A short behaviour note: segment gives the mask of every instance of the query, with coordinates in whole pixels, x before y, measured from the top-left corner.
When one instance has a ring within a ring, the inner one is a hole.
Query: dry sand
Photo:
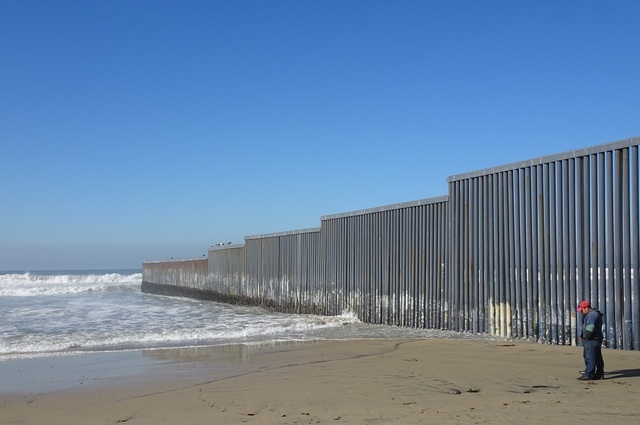
[[[106,370],[85,366],[80,372],[68,366],[71,378],[64,383],[68,388],[20,393],[4,389],[0,394],[0,422],[4,424],[150,424],[418,424],[541,424],[597,423],[622,424],[640,424],[640,351],[604,350],[607,375],[605,380],[585,382],[575,380],[582,365],[582,348],[517,342],[438,339],[416,340],[374,340],[182,349],[138,352],[145,360],[128,361],[139,369],[136,373],[109,374],[119,366],[128,371],[126,358],[105,363]],[[11,361],[13,369],[21,362]]]

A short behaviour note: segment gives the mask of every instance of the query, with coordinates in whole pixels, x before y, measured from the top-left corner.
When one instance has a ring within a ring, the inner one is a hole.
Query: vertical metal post
[[[631,232],[631,238],[632,256],[630,265],[632,272],[632,284],[631,293],[626,295],[632,297],[632,319],[633,327],[632,331],[633,339],[631,349],[640,350],[640,218],[639,213],[640,209],[639,162],[639,147],[633,146],[630,153],[631,161],[631,223],[632,227]]]
[[[607,240],[606,247],[607,253],[606,266],[607,282],[606,286],[607,298],[607,309],[606,313],[607,331],[609,335],[608,341],[610,348],[618,348],[619,344],[618,337],[619,333],[616,333],[616,310],[617,312],[616,299],[617,295],[615,289],[615,256],[614,235],[615,231],[614,222],[614,179],[615,171],[612,151],[606,152],[607,175],[607,197],[606,201],[607,231]]]
[[[622,260],[623,280],[623,293],[622,297],[623,307],[623,326],[622,330],[623,338],[623,348],[627,350],[633,348],[632,339],[632,303],[631,264],[631,227],[630,220],[631,216],[630,199],[630,172],[629,168],[630,164],[629,152],[629,148],[625,148],[620,151],[621,171],[621,193],[622,231],[621,237],[622,241],[622,250],[623,256]]]
[[[548,166],[547,193],[546,197],[548,205],[546,210],[548,226],[549,226],[548,241],[550,284],[550,293],[549,320],[551,331],[551,342],[555,344],[559,343],[559,326],[558,319],[559,315],[558,298],[559,293],[558,289],[557,246],[558,236],[557,229],[557,214],[556,207],[558,203],[556,188],[556,163],[554,162]]]

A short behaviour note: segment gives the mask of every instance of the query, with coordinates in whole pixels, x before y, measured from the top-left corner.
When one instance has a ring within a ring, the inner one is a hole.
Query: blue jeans
[[[596,340],[583,340],[583,354],[585,365],[585,370],[584,374],[592,378],[599,378],[604,372],[604,363],[601,350],[602,344],[602,339]]]

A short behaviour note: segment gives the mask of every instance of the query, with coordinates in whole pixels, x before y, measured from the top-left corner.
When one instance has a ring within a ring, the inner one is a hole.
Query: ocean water
[[[463,338],[486,339],[480,335],[366,324],[360,322],[350,311],[334,317],[275,313],[261,308],[229,305],[213,302],[140,293],[142,273],[138,270],[111,270],[104,271],[0,272],[0,361],[9,359],[41,357],[90,352],[112,352],[145,349],[210,346],[240,343],[249,344],[282,341],[307,341],[329,339],[393,338]]]

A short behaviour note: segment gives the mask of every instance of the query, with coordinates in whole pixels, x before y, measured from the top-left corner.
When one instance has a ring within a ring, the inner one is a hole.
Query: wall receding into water
[[[446,196],[322,217],[319,228],[245,237],[244,245],[213,247],[206,260],[144,262],[142,291],[264,306],[278,311],[332,315],[351,310],[364,322],[413,327],[475,332],[556,344],[576,344],[579,326],[575,306],[585,298],[605,314],[606,347],[640,350],[640,230],[639,147],[640,139],[636,138],[450,177]]]
[[[207,259],[199,259],[197,260],[186,260],[164,261],[145,262],[143,265],[142,292],[156,293],[157,294],[193,297],[199,292],[203,292],[207,290]]]

